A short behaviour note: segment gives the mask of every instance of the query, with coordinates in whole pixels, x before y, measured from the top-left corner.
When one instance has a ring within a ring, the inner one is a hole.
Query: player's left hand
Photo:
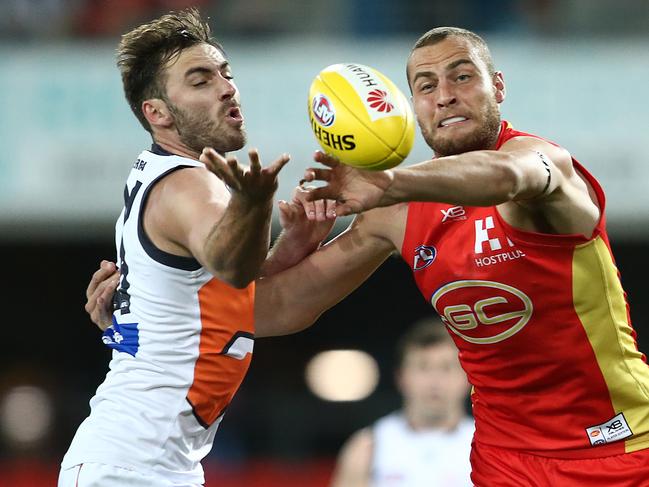
[[[119,282],[120,274],[115,263],[103,260],[100,264],[100,267],[93,275],[86,291],[87,303],[86,301],[85,309],[94,324],[104,331],[112,324],[112,316],[113,312],[112,299]]]
[[[299,186],[294,190],[291,202],[279,201],[279,220],[284,231],[291,239],[308,243],[321,243],[331,231],[337,215],[336,210],[336,204],[334,200],[327,200],[307,201],[307,197],[311,188]]]
[[[382,171],[373,171],[357,169],[340,163],[336,158],[318,150],[314,156],[314,160],[326,166],[326,168],[309,168],[305,171],[304,178],[306,182],[323,181],[327,183],[324,187],[307,189],[306,201],[314,201],[328,199],[334,199],[336,203],[336,212],[339,217],[355,213],[359,213],[380,206],[387,206],[394,203],[386,199],[386,192],[392,183],[393,175],[390,170]]]

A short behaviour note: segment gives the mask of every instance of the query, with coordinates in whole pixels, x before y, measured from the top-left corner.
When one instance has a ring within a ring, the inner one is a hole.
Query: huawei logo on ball
[[[376,89],[369,92],[369,95],[366,101],[369,103],[370,107],[374,108],[378,111],[387,113],[391,112],[394,108],[394,104],[387,102],[387,92],[380,90]]]
[[[333,106],[327,97],[323,94],[319,94],[313,97],[312,108],[313,115],[320,125],[327,127],[331,126],[335,120],[335,111]]]

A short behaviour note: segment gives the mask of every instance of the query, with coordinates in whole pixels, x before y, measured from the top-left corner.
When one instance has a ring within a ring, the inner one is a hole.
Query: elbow
[[[226,281],[229,285],[237,289],[244,289],[249,286],[253,279],[231,279],[233,280]]]
[[[272,330],[267,336],[283,336],[298,333],[312,326],[320,315],[310,316],[292,314],[294,315],[284,316],[279,320],[273,323]]]
[[[255,333],[258,337],[281,336],[299,332],[313,325],[321,313],[306,309],[297,302],[291,298],[292,293],[284,291],[281,285],[273,282],[273,278],[257,280],[255,290]]]
[[[230,279],[226,282],[233,287],[237,289],[244,289],[250,285],[254,281],[254,277],[238,276]]]
[[[217,271],[213,273],[217,278],[231,286],[237,289],[243,289],[248,286],[255,280],[256,276],[248,272],[243,272],[232,270],[234,271]]]
[[[232,259],[228,260],[222,259],[221,260],[213,259],[210,262],[209,257],[206,260],[210,263],[204,266],[216,278],[237,289],[244,289],[259,277],[261,263],[250,260],[247,262],[238,262]]]
[[[296,303],[292,303],[287,301],[275,302],[272,306],[264,305],[257,307],[260,301],[256,301],[256,316],[268,325],[264,327],[266,331],[265,336],[281,336],[288,335],[300,332],[312,326],[317,320],[322,312],[316,312],[300,306]],[[263,311],[258,314],[257,311]]]

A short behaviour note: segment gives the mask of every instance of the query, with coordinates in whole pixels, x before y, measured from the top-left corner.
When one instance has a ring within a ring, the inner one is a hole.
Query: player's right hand
[[[339,217],[362,212],[380,206],[386,206],[396,203],[386,198],[386,192],[392,182],[394,177],[391,170],[379,171],[374,171],[359,169],[343,164],[334,157],[321,151],[317,151],[313,159],[327,167],[310,167],[305,171],[304,180],[308,182],[322,181],[327,185],[308,189],[306,199],[310,201],[325,199],[334,199],[336,203],[336,210]]]
[[[290,159],[289,154],[284,154],[277,159],[267,167],[262,167],[258,151],[254,149],[249,150],[250,167],[246,168],[240,165],[236,157],[230,155],[226,158],[211,148],[205,148],[199,159],[212,172],[218,177],[232,190],[233,196],[237,195],[252,203],[261,203],[271,200],[278,186],[278,173]]]
[[[113,295],[119,283],[120,274],[115,263],[103,260],[100,264],[99,268],[93,275],[86,291],[86,296],[87,300],[85,308],[91,319],[103,332],[112,324],[113,305],[112,305]]]

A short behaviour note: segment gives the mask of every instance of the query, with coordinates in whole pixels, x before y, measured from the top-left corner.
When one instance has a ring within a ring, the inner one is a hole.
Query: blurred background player
[[[457,349],[440,320],[430,319],[416,323],[404,333],[397,345],[395,380],[403,401],[402,408],[378,420],[374,424],[355,433],[344,446],[339,456],[331,487],[434,487],[471,487],[469,453],[474,430],[473,419],[466,414],[465,408],[469,385],[457,357]]]

